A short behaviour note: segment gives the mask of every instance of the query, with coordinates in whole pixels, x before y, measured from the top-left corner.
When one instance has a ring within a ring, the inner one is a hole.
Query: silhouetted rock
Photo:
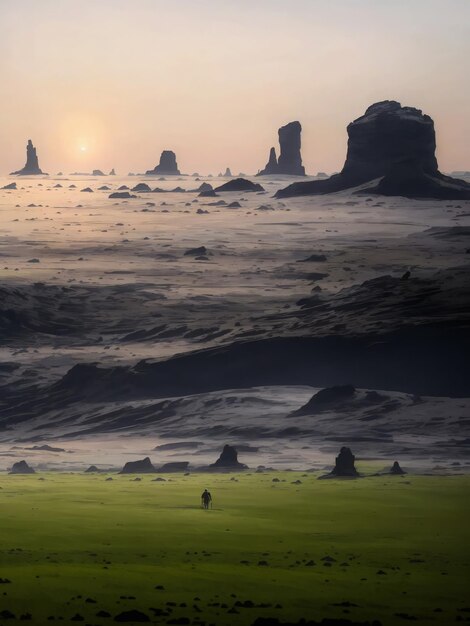
[[[213,469],[245,469],[248,467],[238,461],[238,454],[236,449],[230,445],[226,444],[223,449],[222,453],[218,459],[215,463],[208,466]]]
[[[112,176],[116,175],[115,170],[113,167],[112,169],[109,173],[110,176]]]
[[[346,385],[342,386],[335,386],[322,389],[312,396],[312,397],[306,404],[296,411],[291,414],[293,416],[308,415],[323,410],[331,408],[336,403],[353,398],[356,390],[352,385]]]
[[[439,172],[435,155],[436,143],[433,119],[419,110],[411,107],[403,107],[396,101],[384,101],[373,104],[366,110],[365,114],[348,125],[348,147],[346,160],[342,172],[327,179],[292,184],[276,193],[277,197],[331,193],[358,186],[377,179],[381,179],[377,185],[361,190],[367,193],[413,197],[451,199],[463,199],[470,198],[470,184],[444,175]]]
[[[217,195],[214,189],[207,189],[202,191],[198,194],[199,196],[200,197],[217,197]]]
[[[253,192],[264,191],[264,188],[259,184],[253,182],[249,180],[242,178],[237,178],[227,182],[219,187],[215,188],[215,192],[225,192],[240,191]]]
[[[278,172],[281,174],[305,176],[305,169],[302,165],[302,161],[300,152],[301,146],[301,126],[298,121],[294,121],[280,128],[278,132],[280,147],[280,153],[278,161]]]
[[[390,470],[390,474],[395,475],[403,475],[407,473],[402,469],[397,461],[395,461],[392,466]]]
[[[135,473],[155,473],[155,468],[152,464],[149,457],[132,462],[127,462],[124,466],[120,473],[122,474]]]
[[[189,462],[184,461],[182,462],[170,462],[166,463],[156,470],[159,473],[173,473],[186,472],[189,466]]]
[[[17,185],[16,182],[12,182],[2,187],[2,189],[7,190],[15,190],[17,189]]]
[[[232,175],[230,168],[227,167],[223,176],[226,177],[231,177]]]
[[[275,147],[271,147],[268,162],[263,170],[262,169],[257,175],[269,175],[278,174],[278,164]]]
[[[44,174],[39,167],[37,154],[36,149],[33,145],[31,140],[29,138],[26,150],[27,154],[26,163],[24,167],[20,170],[10,173],[13,175],[40,175]]]
[[[10,474],[34,474],[35,470],[31,467],[29,466],[25,460],[23,460],[18,462],[14,463],[9,473]]]
[[[136,192],[151,192],[151,188],[145,183],[138,183],[138,184],[134,186],[131,190],[131,191]]]
[[[131,194],[127,191],[118,192],[114,192],[107,196],[111,199],[123,199],[136,198],[136,195]]]
[[[164,150],[161,154],[159,165],[158,165],[152,170],[148,170],[145,175],[156,175],[160,174],[167,175],[180,175],[177,164],[176,160],[176,156],[174,152],[169,150]]]
[[[102,171],[98,169],[94,169],[92,172],[92,176],[105,176],[105,175]]]
[[[85,472],[86,473],[95,473],[99,472],[99,469],[94,465],[92,465],[86,469]]]
[[[335,466],[331,473],[334,476],[343,476],[347,477],[354,476],[359,476],[354,464],[355,462],[355,457],[352,453],[350,448],[346,447],[342,447],[339,454],[335,460]]]
[[[93,189],[89,188],[91,187],[86,187],[81,190],[81,192],[84,192],[93,193]]]
[[[204,246],[199,246],[201,247],[193,248],[189,249],[185,251],[184,256],[195,256],[195,257],[203,255],[205,256],[209,254],[207,248]]]
[[[151,621],[148,615],[140,611],[135,609],[124,611],[116,615],[114,619],[115,622],[137,622],[141,623],[143,622],[147,623]]]
[[[208,191],[212,191],[213,190],[213,186],[210,184],[206,182],[204,182],[198,187],[197,191],[202,192]]]

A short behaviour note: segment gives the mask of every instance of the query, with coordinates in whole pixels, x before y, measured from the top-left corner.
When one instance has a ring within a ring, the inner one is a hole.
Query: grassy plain
[[[260,474],[165,476],[166,480],[156,482],[151,474],[136,482],[132,476],[84,475],[55,473],[0,477],[0,578],[12,581],[0,583],[0,625],[3,610],[19,616],[30,613],[33,623],[43,624],[52,616],[67,623],[78,614],[86,624],[108,624],[119,613],[133,609],[146,613],[153,623],[191,623],[249,625],[259,616],[288,620],[333,618],[378,619],[385,625],[404,623],[416,616],[418,623],[446,624],[469,615],[470,600],[466,600],[470,575],[469,476],[372,477],[355,480],[317,480],[317,475],[286,472]],[[198,498],[206,485],[214,496],[213,510],[203,511]],[[96,616],[100,611],[109,613],[109,617]]]

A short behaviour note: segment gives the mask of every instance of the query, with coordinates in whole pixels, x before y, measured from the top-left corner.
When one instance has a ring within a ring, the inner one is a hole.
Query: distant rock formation
[[[303,195],[312,195],[330,193],[356,187],[377,179],[381,179],[376,185],[362,189],[364,193],[370,194],[397,195],[414,198],[470,199],[470,184],[444,175],[439,171],[435,155],[436,143],[433,119],[420,110],[410,107],[403,107],[397,101],[384,101],[373,104],[366,110],[365,114],[348,125],[348,149],[345,163],[341,172],[326,179],[292,184],[276,193],[276,197],[281,198]]]
[[[253,182],[249,180],[242,178],[236,178],[216,188],[215,187],[215,192],[223,192],[240,191],[253,192],[264,191],[264,188],[259,184]]]
[[[170,462],[166,463],[156,470],[159,473],[175,473],[186,472],[189,466],[189,462],[183,461],[181,462]]]
[[[352,453],[351,449],[347,447],[342,447],[339,454],[335,460],[335,466],[331,473],[334,476],[343,476],[347,477],[354,476],[358,476],[358,473],[355,467],[355,457]]]
[[[268,162],[264,170],[260,171],[257,175],[272,175],[272,174],[305,176],[305,169],[302,164],[301,153],[301,125],[297,120],[282,127],[278,130],[280,149],[279,159],[276,159],[276,152],[274,147],[271,148]]]
[[[342,386],[335,386],[322,389],[312,396],[312,398],[304,405],[299,409],[291,414],[291,416],[299,416],[313,414],[319,411],[331,408],[335,404],[354,397],[356,390],[352,385],[344,385]]]
[[[231,177],[232,175],[230,168],[227,167],[223,176],[226,177]]]
[[[131,194],[127,191],[118,192],[114,192],[107,196],[111,199],[125,199],[136,198],[137,196],[133,194]]]
[[[247,469],[247,466],[243,464],[238,461],[238,454],[236,449],[230,445],[226,444],[224,447],[222,452],[217,461],[209,466],[212,469]]]
[[[146,175],[180,175],[176,160],[176,156],[174,152],[169,150],[164,150],[161,154],[159,165],[158,165],[152,170],[146,171]]]
[[[92,176],[105,176],[105,175],[102,171],[98,169],[94,169],[92,172]]]
[[[10,474],[34,474],[35,470],[31,467],[29,466],[25,460],[23,460],[18,462],[14,463],[9,473]]]
[[[116,175],[115,170],[113,167],[112,170],[109,172],[109,176],[114,176]]]
[[[151,192],[151,188],[145,183],[138,183],[138,184],[134,186],[131,190],[131,191],[136,192]]]
[[[16,182],[12,182],[2,187],[1,189],[6,190],[15,190],[17,189],[17,185]]]
[[[395,475],[402,475],[406,474],[406,473],[400,466],[398,462],[399,461],[395,461],[392,466],[390,470],[390,474]]]
[[[268,161],[264,169],[259,172],[258,175],[269,175],[278,174],[278,164],[275,147],[271,147]]]
[[[120,473],[120,474],[139,473],[155,473],[155,468],[152,464],[149,457],[132,462],[127,462],[124,466]]]
[[[26,162],[25,166],[20,170],[11,173],[11,175],[41,175],[45,174],[39,167],[38,159],[36,149],[33,145],[31,140],[29,139],[27,144],[26,151],[27,155]]]
[[[95,473],[99,472],[99,469],[94,465],[92,465],[86,469],[85,472],[86,473]]]

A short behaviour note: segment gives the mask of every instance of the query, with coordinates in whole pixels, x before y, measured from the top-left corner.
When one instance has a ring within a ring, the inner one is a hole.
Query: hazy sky
[[[174,149],[182,172],[216,173],[230,166],[233,172],[255,172],[266,164],[270,145],[277,145],[277,128],[297,118],[303,125],[303,160],[309,173],[339,170],[345,158],[347,123],[362,114],[369,103],[390,98],[420,108],[434,118],[437,132],[439,161],[442,170],[470,169],[470,0],[0,0],[0,174],[24,166],[26,139],[31,138],[37,147],[42,169],[50,172],[116,168],[120,174],[154,167],[163,149]]]

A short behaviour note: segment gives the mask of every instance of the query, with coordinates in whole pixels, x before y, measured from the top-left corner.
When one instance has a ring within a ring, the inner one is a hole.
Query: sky
[[[308,173],[337,171],[344,163],[347,137],[346,126],[374,102],[391,98],[423,110],[435,120],[440,169],[448,171],[470,168],[470,0],[16,0],[0,0],[0,175],[24,166],[27,138],[37,146],[41,169],[50,173],[116,169],[119,175],[154,168],[163,149],[174,149],[182,172],[218,173],[228,167],[234,172],[254,173],[266,164],[270,146],[277,146],[277,128],[297,118],[302,124],[302,157]]]

